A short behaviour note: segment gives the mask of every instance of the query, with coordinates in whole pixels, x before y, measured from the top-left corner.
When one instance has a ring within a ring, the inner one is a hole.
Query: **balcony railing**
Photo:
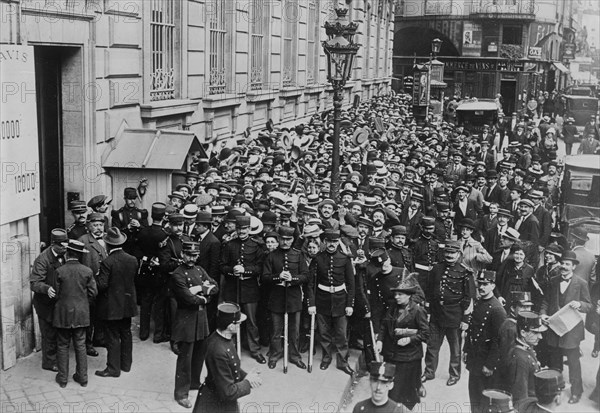
[[[480,4],[473,4],[471,11],[471,17],[476,18],[512,19],[527,20],[535,20],[535,0],[481,0]]]

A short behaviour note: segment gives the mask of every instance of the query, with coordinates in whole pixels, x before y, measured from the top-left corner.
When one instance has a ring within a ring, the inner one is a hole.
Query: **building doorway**
[[[50,231],[55,228],[65,228],[65,213],[68,200],[64,195],[65,187],[64,171],[65,159],[65,142],[63,125],[65,121],[65,113],[69,113],[71,102],[65,102],[63,96],[72,94],[73,86],[77,81],[81,86],[81,49],[77,47],[34,46],[36,86],[38,137],[39,141],[40,191],[40,240],[48,245],[50,241]]]
[[[501,85],[500,92],[502,96],[503,104],[503,111],[506,116],[511,116],[514,111],[515,113],[516,88],[517,84],[516,80],[512,79],[507,80],[501,80]]]

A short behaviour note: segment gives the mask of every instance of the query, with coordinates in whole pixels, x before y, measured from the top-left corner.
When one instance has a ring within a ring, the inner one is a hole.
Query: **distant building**
[[[164,201],[171,188],[174,172],[188,167],[194,154],[210,150],[211,142],[231,144],[243,137],[248,125],[254,138],[270,118],[277,125],[294,125],[308,120],[313,114],[333,107],[322,43],[326,38],[323,22],[334,19],[334,6],[347,7],[346,1],[308,0],[0,0],[3,87],[10,84],[14,105],[2,108],[16,113],[7,133],[18,140],[4,140],[5,124],[3,118],[2,163],[14,169],[3,171],[1,239],[3,247],[0,279],[1,351],[2,367],[6,369],[37,346],[28,280],[30,265],[40,252],[40,242],[48,243],[51,228],[69,226],[73,220],[66,208],[69,199],[87,200],[98,193],[113,196],[112,208],[123,206],[123,188],[138,185],[140,177],[149,178],[148,191],[139,206],[149,209],[153,201]],[[394,2],[387,0],[351,2],[349,18],[359,24],[356,42],[362,45],[354,62],[353,77],[344,90],[344,105],[350,105],[356,95],[364,99],[390,91]],[[18,135],[27,126],[27,136]]]
[[[503,111],[509,115],[522,107],[528,96],[535,95],[541,90],[549,92],[566,87],[568,70],[564,63],[564,45],[574,41],[574,31],[571,24],[572,2],[563,0],[400,0],[396,12],[396,21],[394,41],[394,78],[401,79],[411,74],[414,61],[424,63],[431,53],[431,41],[436,38],[443,40],[438,60],[445,62],[444,81],[447,85],[445,96],[458,95],[462,97],[494,98],[498,92],[503,96]]]

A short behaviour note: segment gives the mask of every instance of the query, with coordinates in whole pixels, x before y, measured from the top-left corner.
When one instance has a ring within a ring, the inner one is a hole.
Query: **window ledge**
[[[345,89],[353,88],[355,86],[356,82],[354,81],[348,81],[344,86]]]
[[[326,85],[307,85],[305,89],[305,93],[310,94],[320,93],[326,90]]]
[[[244,97],[237,94],[217,94],[213,95],[210,95],[203,98],[203,104],[204,108],[209,109],[216,109],[237,106],[241,105],[243,98]]]
[[[164,117],[177,116],[192,113],[196,111],[199,103],[199,101],[191,100],[164,100],[162,101],[157,101],[146,104],[141,104],[140,107],[141,117],[145,119],[154,119]]]
[[[289,87],[287,88],[281,88],[280,91],[280,96],[286,98],[291,98],[301,96],[304,90],[304,87]]]
[[[277,91],[271,90],[257,90],[253,91],[248,91],[246,94],[246,100],[249,102],[260,102],[272,100],[276,98]]]

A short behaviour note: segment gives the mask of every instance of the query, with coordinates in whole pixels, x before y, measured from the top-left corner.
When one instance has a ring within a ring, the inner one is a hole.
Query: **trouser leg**
[[[178,342],[179,352],[176,364],[176,372],[174,396],[176,400],[183,399],[188,397],[191,383],[192,357],[194,346],[194,342]]]
[[[580,351],[579,347],[572,349],[564,349],[563,353],[567,358],[567,362],[569,369],[569,380],[571,384],[571,394],[574,395],[581,396],[583,392],[582,373],[580,359]]]
[[[332,358],[331,349],[332,340],[331,325],[331,317],[320,314],[316,314],[316,319],[317,327],[319,332],[321,345],[323,353],[322,360],[324,362],[331,362]]]
[[[247,319],[245,322],[246,331],[246,335],[248,342],[249,349],[252,355],[260,354],[261,349],[259,340],[260,340],[256,317],[257,303],[246,303],[242,305],[242,310],[247,317]]]
[[[284,315],[280,313],[274,313],[274,311],[271,315],[272,325],[272,332],[269,353],[269,360],[273,361],[277,361],[283,357],[283,345],[282,340],[284,324]]]
[[[107,341],[106,345],[107,351],[107,370],[114,375],[120,375],[121,370],[121,366],[120,362],[121,358],[121,349],[120,336],[118,322],[114,320],[105,320],[105,332]]]
[[[332,342],[336,355],[336,364],[339,369],[344,368],[348,366],[348,351],[347,328],[347,319],[345,315],[340,317],[332,317]]]
[[[120,354],[120,366],[121,370],[127,372],[131,370],[132,364],[132,356],[133,348],[132,341],[131,322],[131,318],[127,318],[120,320],[120,330],[119,328],[120,336],[121,351]]]
[[[293,313],[289,313],[288,339],[288,344],[289,348],[288,355],[290,361],[294,361],[301,360],[301,356],[299,350],[299,332],[300,316],[300,312]]]
[[[41,336],[42,364],[42,368],[50,369],[57,364],[57,335],[56,328],[53,327],[51,322],[50,322],[38,317]]]
[[[72,336],[74,347],[75,352],[76,368],[76,374],[80,382],[86,383],[88,380],[88,375],[86,341],[86,328],[82,327],[83,328],[76,328],[72,330]]]
[[[450,350],[450,354],[449,373],[450,377],[460,377],[461,373],[461,357],[462,337],[460,328],[445,328],[445,335],[449,343]]]
[[[430,323],[430,336],[427,345],[425,361],[425,375],[432,377],[434,377],[438,366],[439,354],[440,349],[443,342],[444,335],[444,331],[435,320]]]
[[[71,339],[71,330],[69,329],[57,328],[57,362],[58,372],[55,380],[59,383],[67,383],[68,379],[69,367],[69,347]]]

